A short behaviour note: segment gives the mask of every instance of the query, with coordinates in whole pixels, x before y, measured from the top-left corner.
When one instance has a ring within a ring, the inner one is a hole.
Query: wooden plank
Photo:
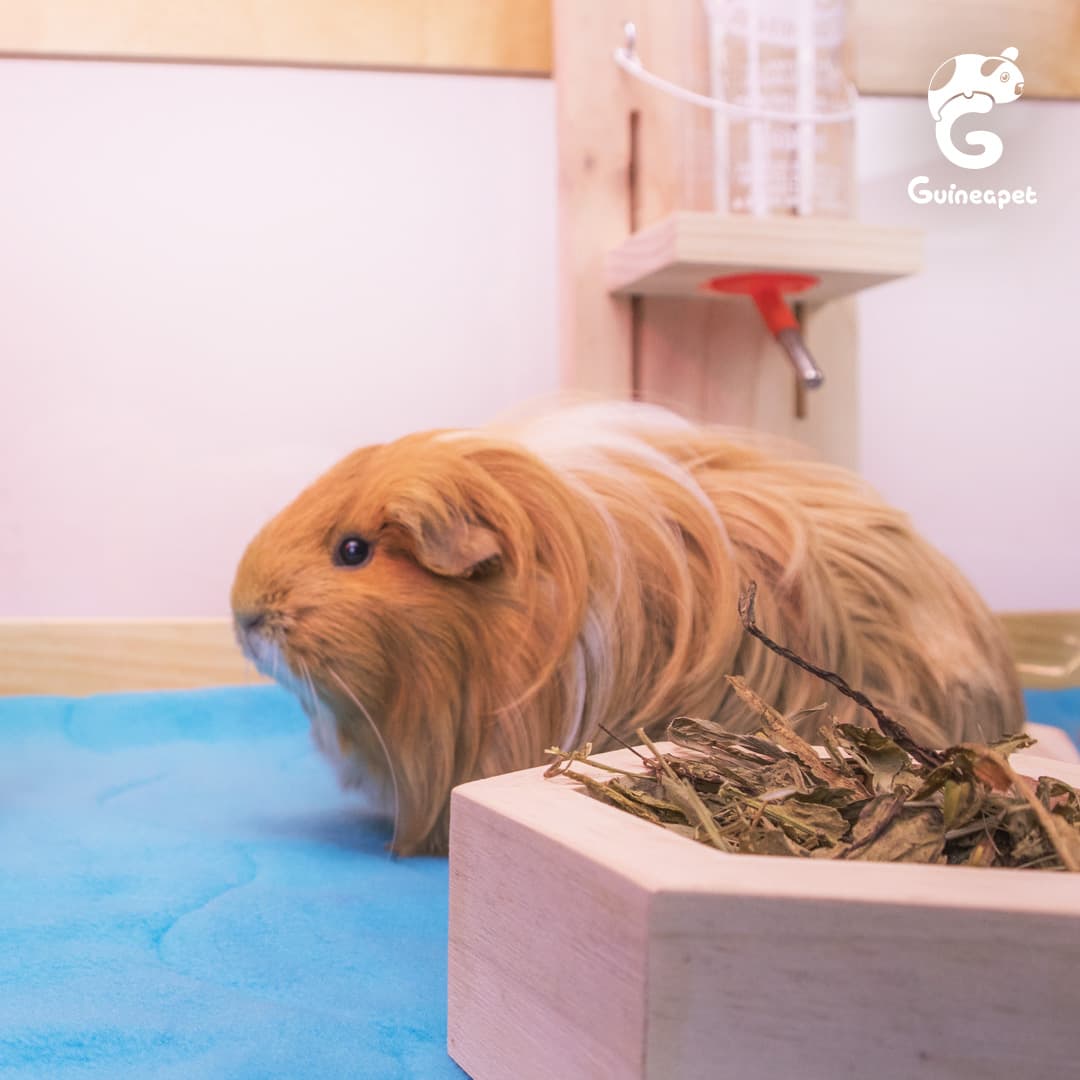
[[[548,1080],[579,1076],[595,1080],[622,1080],[639,1075],[644,1054],[644,1033],[639,1022],[645,1008],[647,892],[614,874],[598,884],[591,858],[571,853],[550,836],[477,799],[459,800],[455,791],[451,815],[447,1050],[474,1080]],[[491,874],[494,852],[514,851],[513,872],[497,881]],[[572,970],[593,973],[589,978],[573,978]]]
[[[918,272],[922,264],[922,235],[918,230],[869,225],[855,220],[786,216],[764,218],[706,213],[676,212],[631,236],[606,255],[606,286],[615,293],[705,297],[704,285],[712,276],[760,271],[788,271],[820,277],[821,284],[797,295],[803,302],[819,303]]]
[[[1013,870],[829,861],[725,855],[591,799],[569,780],[547,780],[535,769],[463,785],[452,796],[449,978],[451,1055],[477,1080],[558,1075],[560,1079],[746,1076],[825,1078],[864,1075],[867,1060],[884,1080],[975,1076],[1011,1080],[1019,1069],[1036,1076],[1071,1075],[1078,1051],[1075,1028],[1080,988],[1072,974],[1080,960],[1080,875]],[[1080,783],[1080,766],[1030,757],[1017,762],[1023,772]],[[599,759],[620,767],[640,767],[630,751],[616,751]]]
[[[892,893],[883,873],[877,897],[838,901],[801,896],[794,885],[800,875],[788,867],[790,888],[748,897],[706,890],[664,891],[657,898],[650,923],[648,1045],[644,1077],[710,1080],[751,1076],[816,1080],[873,1075],[875,1080],[964,1079],[1012,1080],[1021,1066],[1024,1075],[1048,1078],[1075,1074],[1077,1046],[1073,1017],[1080,1001],[1071,972],[1080,954],[1075,941],[1080,925],[1075,913],[1028,911],[1026,900],[1038,882],[1003,883],[1017,909],[1004,911],[978,901],[948,906],[947,883],[941,887],[941,906],[907,896],[908,867],[892,866]],[[1080,899],[1075,880],[1063,894]],[[965,874],[964,868],[941,867],[942,873]]]
[[[1019,49],[1018,65],[1024,75],[1024,96],[1028,98],[1077,98],[1080,94],[1080,5],[1073,0],[909,0],[854,0],[852,29],[857,87],[861,93],[925,96],[932,76],[941,64],[954,55],[974,52],[996,57],[1009,45]]]
[[[554,22],[560,168],[560,314],[563,381],[566,387],[660,402],[696,418],[752,423],[749,411],[731,415],[730,402],[745,403],[753,396],[740,381],[757,379],[754,369],[720,363],[737,340],[740,356],[756,356],[767,337],[762,326],[736,307],[709,309],[695,300],[649,296],[636,306],[636,328],[629,299],[610,295],[605,264],[608,252],[619,248],[635,230],[656,224],[675,211],[712,210],[711,116],[634,81],[611,62],[612,50],[621,43],[624,22],[634,21],[650,67],[697,89],[707,89],[705,15],[701,4],[681,5],[675,14],[663,0],[598,0],[585,6],[570,0],[554,0]],[[709,396],[707,386],[718,378],[725,383],[726,394]]]
[[[825,374],[825,386],[803,392],[804,403],[802,414],[788,419],[787,434],[806,445],[813,446],[824,460],[858,470],[860,463],[859,427],[858,420],[860,407],[857,320],[857,302],[852,296],[822,304],[809,304],[802,310],[801,323],[805,344]],[[789,373],[788,378],[793,382],[795,377]]]
[[[695,419],[718,420],[711,410],[716,402],[708,393],[710,375],[716,376],[715,359],[732,354],[737,341],[751,358],[759,354],[764,332],[758,321],[734,305],[714,306],[686,296],[640,295],[641,331],[637,360],[639,375],[638,396],[670,406]],[[647,87],[634,86],[640,133],[637,147],[634,231],[656,228],[673,213],[696,212],[710,213],[714,208],[712,115],[706,110],[694,108]],[[669,4],[655,1],[645,5],[637,22],[638,34],[652,65],[694,90],[705,91],[709,87],[706,14],[704,4],[678,5],[675,16]],[[721,369],[731,400],[740,400],[739,376],[756,383],[756,369],[726,366]],[[755,417],[744,413],[735,422],[753,425]],[[625,73],[618,73],[625,88],[633,82]]]
[[[33,694],[77,695],[128,690],[184,689],[231,684],[252,684],[264,681],[244,659],[234,640],[231,621],[225,618],[155,619],[38,619],[4,618],[0,620],[0,695]]]
[[[1023,684],[1029,688],[1056,689],[1080,686],[1080,612],[1038,612],[1034,613],[1004,613],[1001,617],[1009,637]]]
[[[79,694],[125,690],[183,688],[263,682],[238,651],[228,618],[84,619],[0,618],[0,695],[40,693]],[[1080,612],[1005,613],[1001,616],[1012,643],[1023,685],[1035,688],[1062,688],[1080,686]],[[752,382],[742,381],[749,394],[744,401],[734,403],[722,395],[729,378],[710,382],[709,372],[688,364],[678,377],[676,367],[671,376],[695,381],[687,393],[720,396],[712,412],[728,410],[737,415],[768,408],[754,396]],[[849,337],[813,320],[850,318],[844,304],[830,304],[810,316],[807,339],[833,366],[842,360],[839,352]],[[737,353],[728,359],[767,371],[777,382],[764,399],[783,410],[783,379],[790,379],[781,357],[749,357]],[[822,423],[811,400],[806,424]],[[838,447],[832,456],[841,457],[851,451]],[[664,397],[664,387],[656,387],[658,397]]]
[[[303,4],[288,0],[229,0],[216,4],[171,4],[163,0],[11,0],[0,7],[0,55],[299,64],[510,73],[546,76],[552,73],[551,0],[493,0],[478,6],[459,0],[399,0],[395,3],[312,0]],[[852,41],[857,86],[862,94],[924,95],[934,69],[951,55],[972,51],[994,55],[1011,43],[1020,49],[1027,97],[1072,98],[1080,96],[1080,10],[1072,0],[952,0],[944,5],[924,0],[898,5],[885,0],[853,0]],[[583,18],[603,14],[596,4]],[[624,18],[634,18],[630,6],[623,4]]]
[[[623,239],[631,228],[631,116],[634,104],[608,51],[599,47],[605,40],[616,47],[620,24],[613,0],[584,4],[571,0],[553,0],[553,38],[558,146],[559,316],[561,382],[567,388],[624,398],[633,392],[630,302],[611,297],[603,287],[604,254]],[[639,0],[631,0],[625,18],[634,18]]]
[[[550,0],[489,0],[479,4],[461,0],[223,0],[212,3],[178,3],[168,0],[9,0],[0,6],[0,55],[349,66],[545,75],[551,70]]]

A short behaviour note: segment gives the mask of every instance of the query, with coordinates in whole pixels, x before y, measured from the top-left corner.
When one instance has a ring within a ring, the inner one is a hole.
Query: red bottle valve
[[[784,349],[806,387],[820,387],[824,377],[804,343],[796,316],[784,299],[785,294],[799,293],[818,284],[820,279],[811,275],[788,273],[759,272],[755,273],[729,275],[712,278],[704,286],[705,290],[718,293],[749,296],[754,302],[767,327]]]

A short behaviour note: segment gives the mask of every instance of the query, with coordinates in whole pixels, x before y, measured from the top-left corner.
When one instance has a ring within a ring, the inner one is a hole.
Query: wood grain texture
[[[30,619],[4,618],[0,620],[0,695],[33,694],[79,695],[130,690],[184,689],[233,684],[252,684],[264,681],[244,659],[234,640],[230,619]]]
[[[113,691],[166,689],[265,682],[243,658],[235,642],[228,618],[92,619],[0,618],[0,695],[42,693],[74,695]],[[1001,616],[1011,640],[1023,685],[1035,688],[1062,688],[1080,686],[1080,612],[1005,613]],[[763,409],[751,393],[742,403],[728,400],[698,365],[673,366],[666,369],[672,379],[685,378],[684,393],[718,396],[712,412],[743,415],[747,409]],[[844,317],[844,304],[830,304],[809,317],[808,332],[812,344],[835,365],[849,339],[845,332],[829,347],[831,329],[812,320]],[[777,386],[764,397],[779,410],[787,371],[780,357],[751,357],[737,350],[727,359],[754,365],[774,376]],[[823,423],[811,400],[806,425]],[[850,451],[839,446],[832,455],[838,457]],[[834,430],[820,438],[847,436]],[[668,386],[653,387],[662,397]],[[718,380],[721,388],[730,380]]]
[[[573,782],[545,780],[541,768],[465,785],[452,794],[449,1052],[477,1080],[558,1076],[563,1080],[612,1076],[700,1080],[746,1076],[816,1080],[872,1074],[886,1080],[1071,1075],[1080,1047],[1074,1019],[1080,1004],[1080,876],[1066,874],[723,855],[589,798]],[[1026,757],[1021,770],[1080,783],[1080,766]],[[617,751],[600,759],[626,768],[636,761],[629,751]]]
[[[674,9],[662,0],[597,0],[587,5],[570,0],[553,0],[560,171],[560,348],[564,386],[618,396],[635,395],[674,406],[699,417],[708,405],[699,393],[709,355],[724,342],[723,317],[700,312],[693,301],[646,299],[639,307],[640,334],[634,356],[629,298],[610,296],[605,267],[608,252],[619,247],[634,230],[654,224],[676,210],[711,210],[713,198],[711,117],[706,110],[694,109],[636,81],[617,68],[610,57],[621,42],[625,21],[635,22],[651,67],[697,89],[707,89],[707,61],[704,8],[699,4],[680,4]],[[736,316],[737,334],[745,330]]]
[[[1001,616],[1010,639],[1020,675],[1024,685],[1031,688],[1056,689],[1080,686],[1080,612],[1005,613]]]
[[[448,1053],[476,1080],[549,1080],[577,1076],[598,1080],[619,1080],[640,1075],[644,1049],[640,1021],[645,1005],[647,892],[614,874],[598,882],[589,855],[570,851],[555,836],[547,835],[480,798],[459,800],[455,792],[451,820],[448,1033]],[[512,872],[493,876],[493,855],[514,851]],[[571,978],[567,964],[593,978]]]
[[[552,0],[558,149],[559,349],[562,386],[621,398],[632,394],[631,317],[629,302],[609,296],[603,285],[604,254],[628,234],[632,217],[630,116],[636,106],[632,89],[625,86],[609,54],[618,41],[619,25],[613,0],[584,4],[571,0]],[[599,49],[604,40],[611,42],[608,50]]]
[[[853,0],[852,32],[855,49],[855,80],[860,93],[925,96],[933,74],[944,61],[957,54],[974,53],[996,56],[1009,45],[1019,49],[1018,65],[1024,74],[1024,96],[1028,98],[1075,98],[1080,96],[1080,5],[1074,0],[905,0]]]
[[[703,285],[713,276],[761,271],[788,271],[820,277],[820,283],[797,296],[807,303],[820,303],[920,271],[922,264],[922,234],[916,230],[869,225],[853,220],[778,216],[761,219],[740,215],[680,212],[667,215],[663,220],[630,236],[607,254],[605,265],[607,288],[616,293],[694,297],[709,296]]]
[[[859,384],[857,302],[853,297],[846,297],[823,304],[807,304],[801,314],[801,322],[805,343],[825,373],[825,387],[805,392],[805,416],[787,416],[786,434],[803,443],[814,447],[823,460],[843,465],[857,471],[860,463],[859,428]],[[786,359],[777,358],[787,368]],[[788,372],[789,382],[794,377]]]
[[[350,3],[345,0],[226,0],[217,4],[171,4],[161,0],[10,0],[0,7],[0,55],[333,65],[550,75],[552,71],[551,9],[562,0],[496,0],[474,5],[461,0],[366,0]],[[968,51],[996,54],[1009,43],[1020,48],[1026,97],[1072,98],[1080,96],[1080,67],[1074,62],[1080,47],[1080,10],[1073,0],[951,0],[946,4],[920,0],[898,5],[887,0],[853,0],[851,41],[857,88],[864,94],[924,95],[934,69],[949,56]],[[600,3],[581,5],[580,17],[610,19]],[[630,5],[622,5],[623,18],[635,18]]]
[[[0,6],[0,55],[173,60],[397,68],[544,75],[551,69],[550,0],[391,0],[225,0],[184,3],[158,0],[8,0]]]

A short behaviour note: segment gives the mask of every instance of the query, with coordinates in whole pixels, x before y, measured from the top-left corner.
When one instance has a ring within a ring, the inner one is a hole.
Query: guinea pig
[[[1003,630],[959,572],[850,472],[777,449],[749,433],[697,427],[653,406],[620,404],[576,406],[496,429],[432,431],[356,451],[326,472],[262,529],[242,556],[231,597],[239,643],[258,668],[295,693],[312,719],[317,744],[338,763],[344,784],[365,785],[396,815],[392,850],[406,855],[447,849],[449,791],[461,782],[545,763],[546,747],[612,746],[609,733],[632,740],[638,726],[658,734],[675,714],[703,715],[731,729],[751,730],[757,721],[729,690],[723,676],[737,672],[772,705],[790,714],[824,703],[840,718],[869,725],[871,717],[746,634],[738,618],[738,595],[750,580],[758,583],[758,622],[765,631],[818,664],[837,671],[933,746],[968,738],[992,739],[1023,727],[1023,704]],[[811,736],[823,715],[802,719]]]

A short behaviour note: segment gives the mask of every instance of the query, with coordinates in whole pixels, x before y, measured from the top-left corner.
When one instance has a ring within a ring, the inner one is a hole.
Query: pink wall
[[[866,292],[860,300],[860,419],[863,472],[889,499],[909,511],[917,525],[963,568],[997,609],[1080,610],[1080,341],[1075,330],[1079,276],[1076,251],[1080,234],[1080,103],[1024,100],[978,121],[1001,135],[1006,150],[999,164],[979,172],[952,167],[939,153],[925,99],[868,99],[860,103],[858,144],[861,210],[867,220],[921,228],[926,236],[925,272],[903,282]],[[907,198],[908,181],[922,174],[939,188],[1035,188],[1039,202],[1021,206],[920,206]]]
[[[234,563],[255,528],[320,470],[356,446],[424,426],[471,424],[555,386],[555,161],[552,87],[542,81],[274,69],[0,61],[0,365],[0,615],[209,614],[224,612]]]
[[[0,61],[0,614],[211,614],[223,612],[234,563],[251,532],[318,471],[354,446],[425,426],[482,422],[506,406],[555,388],[555,101],[551,82],[271,69]],[[1009,153],[989,174],[1039,188],[1040,205],[1008,211],[914,207],[905,194],[911,175],[972,182],[939,158],[924,100],[870,99],[859,106],[861,212],[867,220],[912,224],[927,230],[927,269],[915,279],[865,293],[862,299],[860,415],[864,472],[1003,608],[1080,608],[1080,487],[1080,370],[1072,323],[1080,220],[1079,104],[1027,102],[993,114]]]

